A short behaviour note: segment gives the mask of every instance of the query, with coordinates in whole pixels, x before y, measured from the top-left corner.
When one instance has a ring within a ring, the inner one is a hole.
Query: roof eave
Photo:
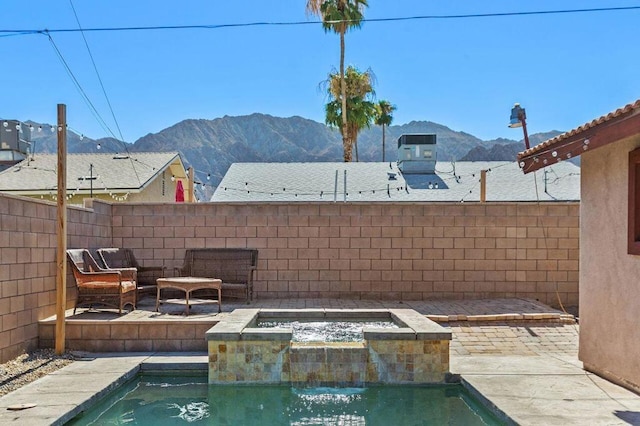
[[[175,153],[173,157],[161,167],[157,169],[156,173],[155,173],[145,182],[139,187],[139,192],[141,192],[155,180],[159,176],[163,173],[168,169],[175,165],[181,166],[181,169],[184,170],[184,165],[182,161],[181,157],[179,153]],[[179,178],[183,178],[187,176],[183,172],[184,176],[176,176]]]
[[[606,116],[549,140],[518,154],[517,158],[520,166],[524,173],[529,173],[564,160],[579,156],[583,153],[635,135],[640,133],[640,108],[634,107],[640,105],[637,101],[633,108]]]

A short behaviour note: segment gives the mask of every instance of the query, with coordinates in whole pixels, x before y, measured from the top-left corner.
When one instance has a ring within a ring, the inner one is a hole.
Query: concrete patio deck
[[[460,375],[463,383],[519,425],[618,425],[640,424],[640,396],[585,371],[577,357],[579,325],[568,315],[534,301],[521,299],[395,302],[339,299],[293,299],[289,300],[261,300],[250,304],[254,308],[380,308],[401,306],[412,308],[450,328],[454,334],[451,349],[451,372]],[[112,389],[111,382],[125,380],[140,369],[156,369],[164,367],[206,368],[207,354],[163,353],[132,353],[92,354],[90,360],[77,362],[0,399],[0,424],[62,424],[96,398],[99,393]],[[217,315],[225,315],[235,308],[248,306],[244,304],[223,303],[223,313],[212,313],[217,307],[197,306],[189,317],[182,316],[183,307],[178,306],[156,313],[146,309],[144,301],[138,310],[120,317],[107,312],[81,312],[69,321],[104,321],[114,323],[132,321],[143,323],[176,322],[186,326],[205,321],[216,322]],[[7,411],[5,407],[22,403],[38,403],[36,407],[22,411]],[[88,382],[89,376],[93,385],[85,387],[77,384]],[[61,399],[59,389],[70,389]]]

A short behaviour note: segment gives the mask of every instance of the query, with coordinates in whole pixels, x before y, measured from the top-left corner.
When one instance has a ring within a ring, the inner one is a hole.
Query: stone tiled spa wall
[[[54,203],[0,194],[0,362],[4,362],[16,356],[25,350],[35,349],[38,345],[38,320],[55,314],[56,296],[56,256],[57,240],[56,207]],[[111,244],[111,206],[103,203],[97,205],[95,210],[72,207],[68,208],[68,247],[84,247]],[[67,292],[68,306],[73,306],[75,298],[75,285],[73,279],[69,274],[67,281]]]
[[[343,385],[360,385],[364,383],[443,383],[449,370],[449,340],[399,340],[360,342],[308,343],[291,343],[287,341],[268,340],[260,341],[229,340],[229,341],[208,341],[209,365],[209,383],[313,383],[318,385],[339,383]]]
[[[267,340],[263,341],[251,341],[231,340],[229,341],[208,341],[209,367],[209,383],[232,383],[241,382],[264,383],[279,383],[290,382],[289,359],[288,349],[290,341]]]
[[[402,299],[523,297],[536,299],[551,305],[578,305],[579,203],[423,203],[419,204],[377,203],[348,204],[321,203],[221,204],[203,203],[199,204],[113,204],[113,245],[133,248],[142,264],[166,265],[169,271],[182,264],[185,248],[220,247],[250,247],[259,249],[259,260],[254,292],[256,298],[300,298],[331,297],[374,299]]]
[[[369,359],[368,370],[368,382],[399,383],[441,383],[445,381],[446,375],[449,371],[449,340],[419,340],[413,341],[391,340],[373,340],[368,342],[372,353],[377,354],[376,360]],[[373,364],[380,364],[376,368],[371,368]]]

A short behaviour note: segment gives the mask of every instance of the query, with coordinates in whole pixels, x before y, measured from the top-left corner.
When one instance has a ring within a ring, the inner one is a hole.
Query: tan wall
[[[20,197],[16,197],[0,194],[0,363],[12,358],[26,350],[36,348],[38,344],[38,321],[55,313],[56,295],[56,250],[57,246],[56,225],[56,204]],[[88,209],[72,208],[68,209],[68,247],[79,247],[111,243],[110,205],[99,203],[96,213]],[[73,279],[69,277],[67,281],[67,295],[72,307],[75,295]]]
[[[164,191],[163,188],[163,175],[159,176],[147,187],[142,192],[135,194],[130,194],[127,200],[129,202],[175,202],[175,196],[176,186],[178,180],[172,181],[171,178],[171,173],[168,169],[163,172],[164,178]],[[188,184],[185,179],[183,182],[183,186],[186,192]]]
[[[640,390],[640,341],[638,331],[638,314],[640,306],[640,256],[627,255],[628,205],[628,153],[640,145],[640,136],[600,148],[596,151],[582,154],[581,186],[583,207],[581,211],[580,330],[579,358],[583,361],[586,368]]]
[[[158,205],[117,204],[113,206],[113,243],[117,246],[131,247],[143,264],[166,265],[169,269],[182,264],[185,248],[216,247],[249,247],[259,249],[259,265],[254,290],[257,298],[294,297],[334,297],[395,299],[529,297],[557,307],[559,297],[564,305],[578,304],[579,203],[527,204],[523,203],[461,204],[402,204],[382,203],[360,204],[206,204],[185,205],[170,204]]]

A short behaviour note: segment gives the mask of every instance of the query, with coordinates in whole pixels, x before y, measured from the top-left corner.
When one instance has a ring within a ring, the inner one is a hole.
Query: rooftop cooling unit
[[[435,134],[406,134],[399,137],[398,142],[398,168],[405,174],[434,174],[437,157],[437,146]]]
[[[0,163],[7,164],[16,163],[26,158],[30,144],[31,134],[29,126],[16,120],[2,120],[0,123]]]

